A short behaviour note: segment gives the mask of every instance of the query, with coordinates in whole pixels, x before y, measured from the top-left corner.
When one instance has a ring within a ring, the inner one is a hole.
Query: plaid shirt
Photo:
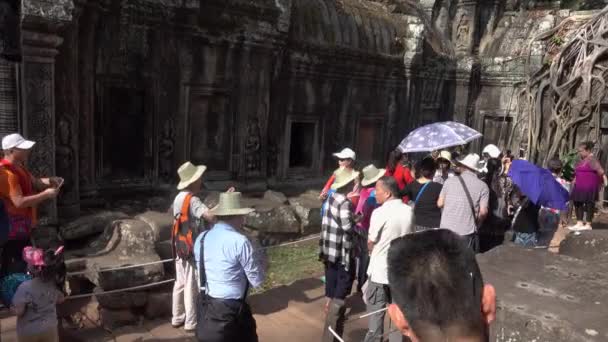
[[[352,242],[354,231],[353,209],[352,204],[344,194],[334,193],[328,199],[328,206],[324,213],[322,220],[322,227],[321,238],[319,244],[320,248],[319,259],[326,262],[333,263],[341,263],[348,271],[353,250],[353,246]]]

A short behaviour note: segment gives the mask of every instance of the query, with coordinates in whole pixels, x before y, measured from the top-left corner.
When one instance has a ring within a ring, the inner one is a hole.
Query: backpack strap
[[[187,193],[184,199],[180,213],[175,215],[175,220],[171,237],[172,239],[172,249],[174,260],[177,256],[176,249],[175,247],[176,237],[180,231],[182,224],[186,223],[189,219],[189,209],[191,200],[194,194],[191,193]]]
[[[180,223],[182,223],[188,221],[189,217],[189,209],[192,197],[193,197],[193,193],[188,193],[185,197],[183,202],[182,207],[180,214],[180,219],[179,217]]]

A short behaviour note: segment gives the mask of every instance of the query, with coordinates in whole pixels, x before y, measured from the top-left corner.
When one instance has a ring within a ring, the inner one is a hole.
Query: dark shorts
[[[347,271],[342,264],[325,263],[325,275],[326,279],[325,288],[325,293],[326,297],[334,299],[340,299],[344,300],[351,293],[355,275],[356,262],[352,261],[350,263],[350,269]]]

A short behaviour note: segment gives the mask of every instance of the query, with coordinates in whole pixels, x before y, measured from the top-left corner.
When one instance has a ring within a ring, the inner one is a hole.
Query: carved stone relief
[[[163,126],[159,144],[159,172],[160,180],[164,182],[171,182],[174,177],[174,164],[175,142],[175,128],[173,119],[169,118]]]
[[[62,188],[62,200],[66,201],[70,201],[74,199],[73,197],[79,197],[74,195],[74,185],[77,180],[72,172],[75,161],[75,155],[74,148],[71,146],[72,142],[72,133],[71,124],[66,117],[60,117],[57,125],[58,141],[56,148],[56,174],[64,178],[65,182]]]
[[[246,162],[246,167],[248,172],[257,172],[261,171],[261,142],[260,129],[259,122],[257,118],[249,118],[247,126],[247,138],[245,146]]]
[[[456,31],[456,49],[459,51],[465,51],[469,48],[470,44],[470,21],[469,17],[467,13],[463,13],[460,18]]]

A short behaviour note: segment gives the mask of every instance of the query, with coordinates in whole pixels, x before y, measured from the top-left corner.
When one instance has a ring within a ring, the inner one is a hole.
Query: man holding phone
[[[35,177],[27,170],[26,165],[32,148],[36,142],[27,140],[17,133],[5,136],[2,140],[2,148],[4,152],[4,158],[0,162],[0,198],[8,215],[9,226],[2,229],[8,229],[7,240],[2,250],[2,264],[0,275],[4,275],[12,273],[24,273],[26,269],[26,264],[22,259],[22,249],[30,244],[31,231],[37,224],[37,206],[44,201],[55,198],[59,194],[59,189],[63,183],[63,179],[58,177],[42,178]]]

